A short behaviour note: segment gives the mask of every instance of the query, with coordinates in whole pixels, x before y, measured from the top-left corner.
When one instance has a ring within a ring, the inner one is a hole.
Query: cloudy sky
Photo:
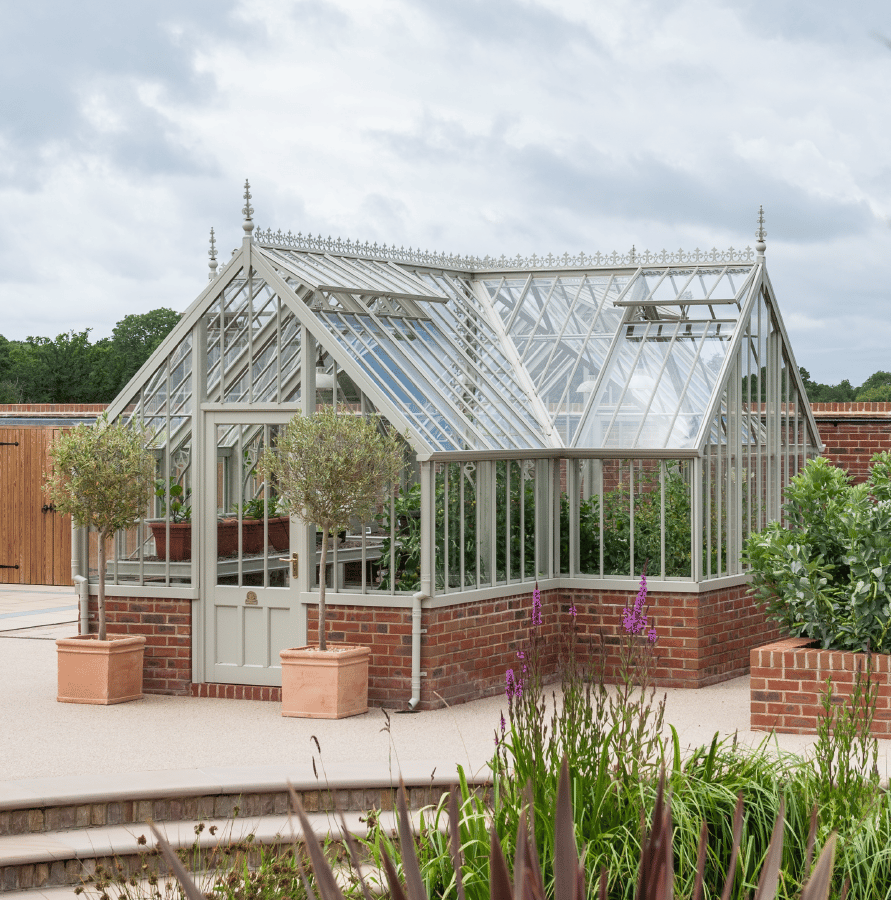
[[[92,327],[94,338],[106,336],[122,316],[163,306],[185,310],[206,282],[208,232],[214,226],[225,260],[241,239],[242,184],[250,177],[257,225],[450,252],[484,255],[742,247],[753,245],[758,205],[765,205],[768,265],[797,359],[817,381],[860,383],[877,369],[891,370],[891,4],[883,0],[370,0],[156,0],[152,3],[54,0],[0,1],[0,333],[13,340]]]

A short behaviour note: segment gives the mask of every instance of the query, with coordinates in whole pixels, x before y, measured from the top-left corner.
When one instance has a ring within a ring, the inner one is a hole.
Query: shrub
[[[752,572],[752,593],[766,606],[767,614],[792,636],[804,636],[817,640],[822,648],[859,652],[869,649],[883,653],[891,652],[891,454],[886,452],[874,455],[867,483],[852,486],[848,475],[822,458],[809,461],[788,487],[784,507],[785,522],[772,522],[763,531],[749,535],[743,557]]]

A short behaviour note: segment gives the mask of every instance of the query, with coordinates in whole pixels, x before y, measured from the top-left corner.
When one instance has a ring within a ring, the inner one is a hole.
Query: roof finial
[[[756,232],[756,239],[757,239],[755,248],[759,259],[764,259],[764,254],[766,247],[765,240],[767,233],[764,227],[764,216],[763,205],[759,206],[758,223],[758,228]]]
[[[250,203],[252,196],[250,192],[250,187],[249,182],[246,178],[244,192],[244,197],[245,205],[242,210],[245,219],[243,223],[243,229],[249,238],[254,228],[254,224],[252,220],[252,216],[254,211]]]
[[[212,281],[216,277],[218,264],[217,261],[216,246],[214,230],[212,227],[210,233],[209,263],[209,274],[208,278]]]

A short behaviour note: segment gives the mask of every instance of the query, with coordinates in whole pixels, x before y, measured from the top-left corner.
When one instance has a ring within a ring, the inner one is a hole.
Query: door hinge
[[[19,565],[17,564],[15,565],[0,565],[0,569],[13,569],[17,570],[19,569]]]
[[[0,446],[19,446],[19,442],[15,441],[17,442],[0,442]]]

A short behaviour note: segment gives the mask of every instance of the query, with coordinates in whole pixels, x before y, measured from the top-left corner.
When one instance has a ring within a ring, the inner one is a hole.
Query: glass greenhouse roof
[[[763,291],[768,283],[762,262],[751,250],[726,252],[494,259],[451,257],[265,231],[252,236],[218,275],[214,259],[210,284],[134,383],[120,402],[158,426],[164,417],[186,429],[192,405],[190,376],[199,321],[207,353],[200,371],[209,403],[296,405],[302,392],[303,328],[319,346],[310,364],[334,372],[407,435],[422,456],[463,451],[520,454],[524,451],[627,452],[700,451],[714,438],[709,425],[722,408],[734,361],[746,357],[745,371],[761,371]]]
[[[367,378],[405,416],[431,452],[463,450],[602,449],[696,449],[742,312],[750,300],[756,263],[751,259],[642,265],[634,259],[624,265],[574,266],[543,271],[520,267],[488,272],[451,258],[433,266],[425,259],[365,258],[324,241],[320,247],[288,247],[260,236],[264,256],[291,285],[301,285],[313,291],[307,305],[323,328],[316,337],[324,343],[326,335],[359,364]]]

